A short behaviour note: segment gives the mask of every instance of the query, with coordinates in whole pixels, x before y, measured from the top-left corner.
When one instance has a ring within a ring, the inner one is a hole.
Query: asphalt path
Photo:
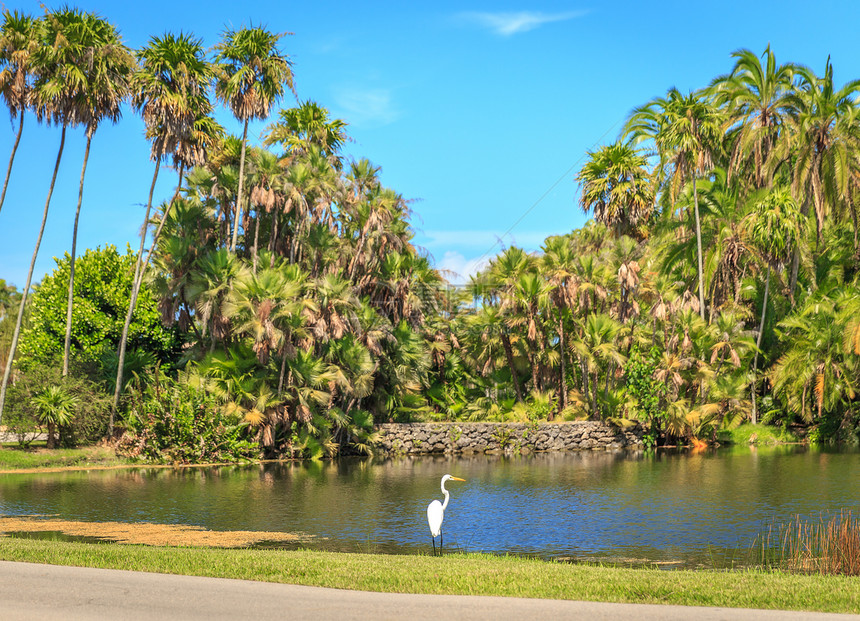
[[[193,620],[278,619],[328,621],[406,619],[410,621],[431,620],[551,619],[626,620],[643,621],[658,620],[797,620],[856,619],[860,616],[797,612],[604,603],[492,597],[396,594],[365,592],[247,581],[11,562],[0,562],[0,618],[4,621],[41,620],[155,620],[172,619]]]

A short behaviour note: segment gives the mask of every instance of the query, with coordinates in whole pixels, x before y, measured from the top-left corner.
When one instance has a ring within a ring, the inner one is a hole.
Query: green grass
[[[0,470],[34,469],[40,468],[76,467],[99,466],[112,466],[127,465],[127,461],[117,457],[112,449],[104,447],[86,447],[70,449],[56,449],[50,450],[37,446],[22,448],[16,443],[0,444]]]
[[[759,445],[768,445],[798,442],[798,438],[792,433],[781,428],[759,424],[755,425],[748,423],[740,426],[734,429],[720,432],[719,436],[720,442],[724,442],[742,445],[754,444]]]
[[[860,582],[856,578],[748,570],[732,572],[704,571],[669,571],[555,563],[531,559],[457,553],[442,557],[351,554],[311,551],[251,550],[188,548],[172,548],[45,541],[4,537],[0,539],[0,559],[7,560],[241,579],[383,592],[482,595],[640,603],[816,611],[844,613],[860,613]]]

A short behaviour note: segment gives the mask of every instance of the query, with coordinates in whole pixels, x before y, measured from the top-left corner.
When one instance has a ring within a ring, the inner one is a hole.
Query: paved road
[[[0,561],[0,620],[9,621],[61,619],[67,621],[106,619],[113,621],[178,619],[208,621],[243,619],[263,620],[270,619],[350,621],[356,619],[462,620],[533,619],[586,619],[593,621],[625,619],[637,621],[664,620],[794,620],[857,619],[858,616],[753,610],[617,604],[490,597],[387,594],[244,581],[86,568],[78,568]]]

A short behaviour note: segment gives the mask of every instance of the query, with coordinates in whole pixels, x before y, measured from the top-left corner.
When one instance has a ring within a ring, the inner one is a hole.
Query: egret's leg
[[[431,539],[433,546],[433,554],[435,557],[436,553],[435,542],[435,537],[431,537]]]
[[[443,534],[440,530],[440,555],[442,554],[443,544]]]

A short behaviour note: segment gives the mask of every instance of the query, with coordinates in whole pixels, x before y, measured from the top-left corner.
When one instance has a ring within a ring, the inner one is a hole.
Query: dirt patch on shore
[[[94,537],[119,543],[159,546],[181,546],[230,548],[245,547],[265,542],[284,543],[310,540],[312,536],[280,532],[252,531],[211,531],[199,526],[172,524],[101,522],[84,522],[31,516],[0,517],[0,532],[59,532],[72,536]]]

